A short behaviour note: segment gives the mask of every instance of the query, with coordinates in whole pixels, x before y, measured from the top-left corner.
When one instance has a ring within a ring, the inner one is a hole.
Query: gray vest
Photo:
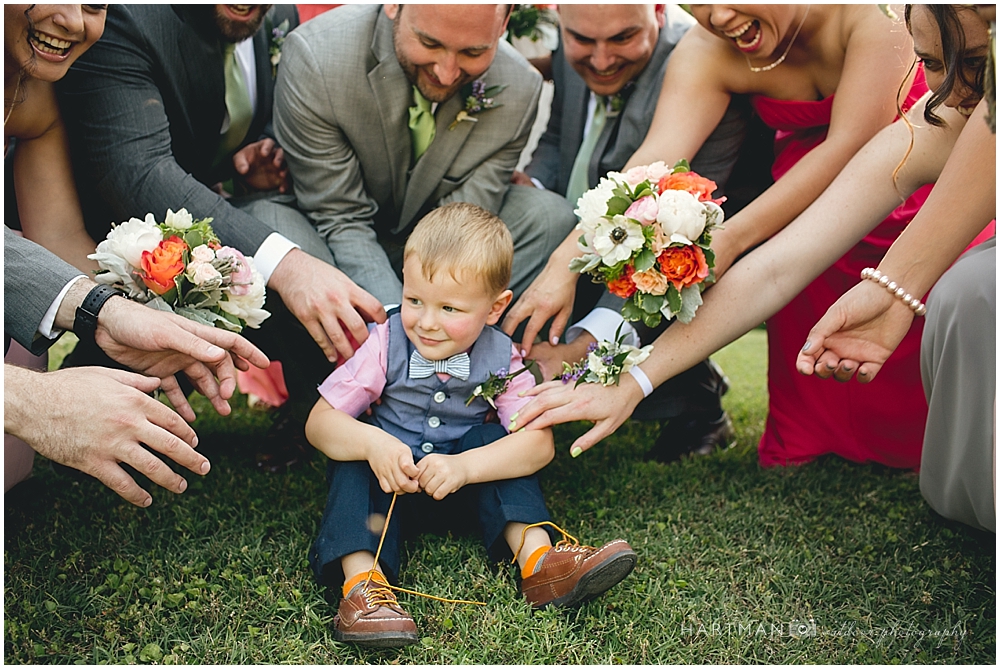
[[[373,405],[372,423],[411,447],[415,461],[430,453],[452,454],[459,439],[472,427],[483,424],[491,408],[485,400],[477,398],[468,406],[464,405],[476,387],[485,381],[490,373],[509,368],[513,340],[495,327],[486,326],[469,352],[471,373],[467,381],[452,376],[442,382],[435,373],[424,379],[409,379],[409,360],[414,347],[406,336],[398,312],[389,316],[389,327],[386,384],[381,397],[381,404]]]

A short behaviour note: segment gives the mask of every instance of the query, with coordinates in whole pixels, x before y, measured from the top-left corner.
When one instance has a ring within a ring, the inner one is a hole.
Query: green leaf
[[[675,314],[681,310],[681,295],[672,284],[668,288],[666,295],[667,300],[671,312]]]
[[[643,295],[637,300],[645,313],[650,314],[659,312],[663,305],[664,304],[665,296],[651,295]]]
[[[54,612],[57,608],[57,603],[51,600],[46,600],[44,603],[46,610],[50,612]]]
[[[188,246],[193,249],[205,243],[202,233],[196,229],[191,229],[185,234],[184,239]]]
[[[627,209],[632,204],[632,200],[615,194],[608,202],[608,211],[607,216],[612,217],[616,215],[624,214]]]
[[[694,317],[697,309],[703,302],[700,286],[695,285],[686,287],[681,291],[682,307],[676,314],[679,321],[683,323],[689,323]]]
[[[653,267],[656,261],[656,257],[649,248],[643,247],[635,257],[634,262],[634,267],[636,272],[643,272]]]
[[[622,316],[625,321],[639,321],[644,319],[645,314],[641,308],[637,305],[633,299],[626,300],[622,308]]]
[[[140,652],[139,659],[144,662],[157,662],[163,657],[163,653],[160,647],[155,643],[149,643]]]
[[[686,159],[679,159],[675,164],[672,171],[672,174],[681,173],[690,171],[690,165]]]
[[[662,314],[658,310],[658,312],[651,314],[647,314],[643,316],[643,321],[647,327],[654,328],[658,326],[662,318]]]

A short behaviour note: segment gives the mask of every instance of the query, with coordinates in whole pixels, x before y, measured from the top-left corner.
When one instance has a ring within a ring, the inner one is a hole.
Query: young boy
[[[451,494],[477,508],[486,549],[494,560],[515,557],[521,569],[523,594],[534,607],[575,605],[600,595],[633,570],[637,554],[621,539],[595,548],[564,540],[552,548],[549,517],[535,474],[555,456],[551,430],[508,432],[503,427],[528,399],[517,395],[535,383],[528,372],[512,378],[507,391],[493,399],[501,423],[486,423],[491,406],[481,395],[466,403],[477,387],[501,369],[514,373],[524,366],[510,338],[494,327],[513,296],[508,288],[513,252],[511,235],[500,219],[475,205],[454,202],[429,213],[415,226],[404,249],[402,306],[384,324],[376,326],[364,344],[319,387],[321,396],[306,424],[307,439],[331,459],[327,470],[330,488],[319,534],[309,558],[320,583],[344,586],[334,631],[336,640],[378,647],[403,646],[417,642],[416,626],[386,584],[398,578],[400,543],[399,514],[419,501],[413,493],[424,492],[436,501],[423,517],[449,513],[441,501]],[[368,519],[386,516],[393,493],[400,494],[382,546],[379,564],[369,580],[382,528]],[[358,419],[371,406],[372,416]]]

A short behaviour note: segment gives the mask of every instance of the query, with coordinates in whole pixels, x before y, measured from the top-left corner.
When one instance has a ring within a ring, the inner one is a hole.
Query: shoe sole
[[[538,608],[542,609],[552,606],[564,608],[577,606],[587,602],[603,594],[626,578],[633,570],[637,561],[637,554],[630,550],[617,553],[609,557],[602,563],[583,575],[571,591],[562,597],[549,602]]]
[[[347,633],[334,629],[334,637],[336,641],[371,648],[399,648],[418,643],[418,634],[405,632],[361,633]]]

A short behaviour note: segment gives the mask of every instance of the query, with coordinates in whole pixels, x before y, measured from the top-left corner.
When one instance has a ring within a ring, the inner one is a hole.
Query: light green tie
[[[566,197],[569,202],[575,206],[580,196],[589,189],[588,174],[588,167],[598,139],[605,124],[606,116],[606,96],[597,96],[593,117],[589,131],[581,145],[573,165],[567,187]]]
[[[249,94],[246,86],[241,68],[235,57],[235,44],[228,44],[224,46],[225,56],[225,98],[226,106],[229,116],[229,126],[226,132],[221,135],[218,157],[219,162],[224,159],[237,149],[245,137],[252,121],[253,111],[250,103]]]
[[[431,102],[422,96],[415,85],[413,90],[415,105],[409,108],[409,126],[411,134],[414,164],[423,155],[434,139],[436,131],[435,118],[431,111]]]

